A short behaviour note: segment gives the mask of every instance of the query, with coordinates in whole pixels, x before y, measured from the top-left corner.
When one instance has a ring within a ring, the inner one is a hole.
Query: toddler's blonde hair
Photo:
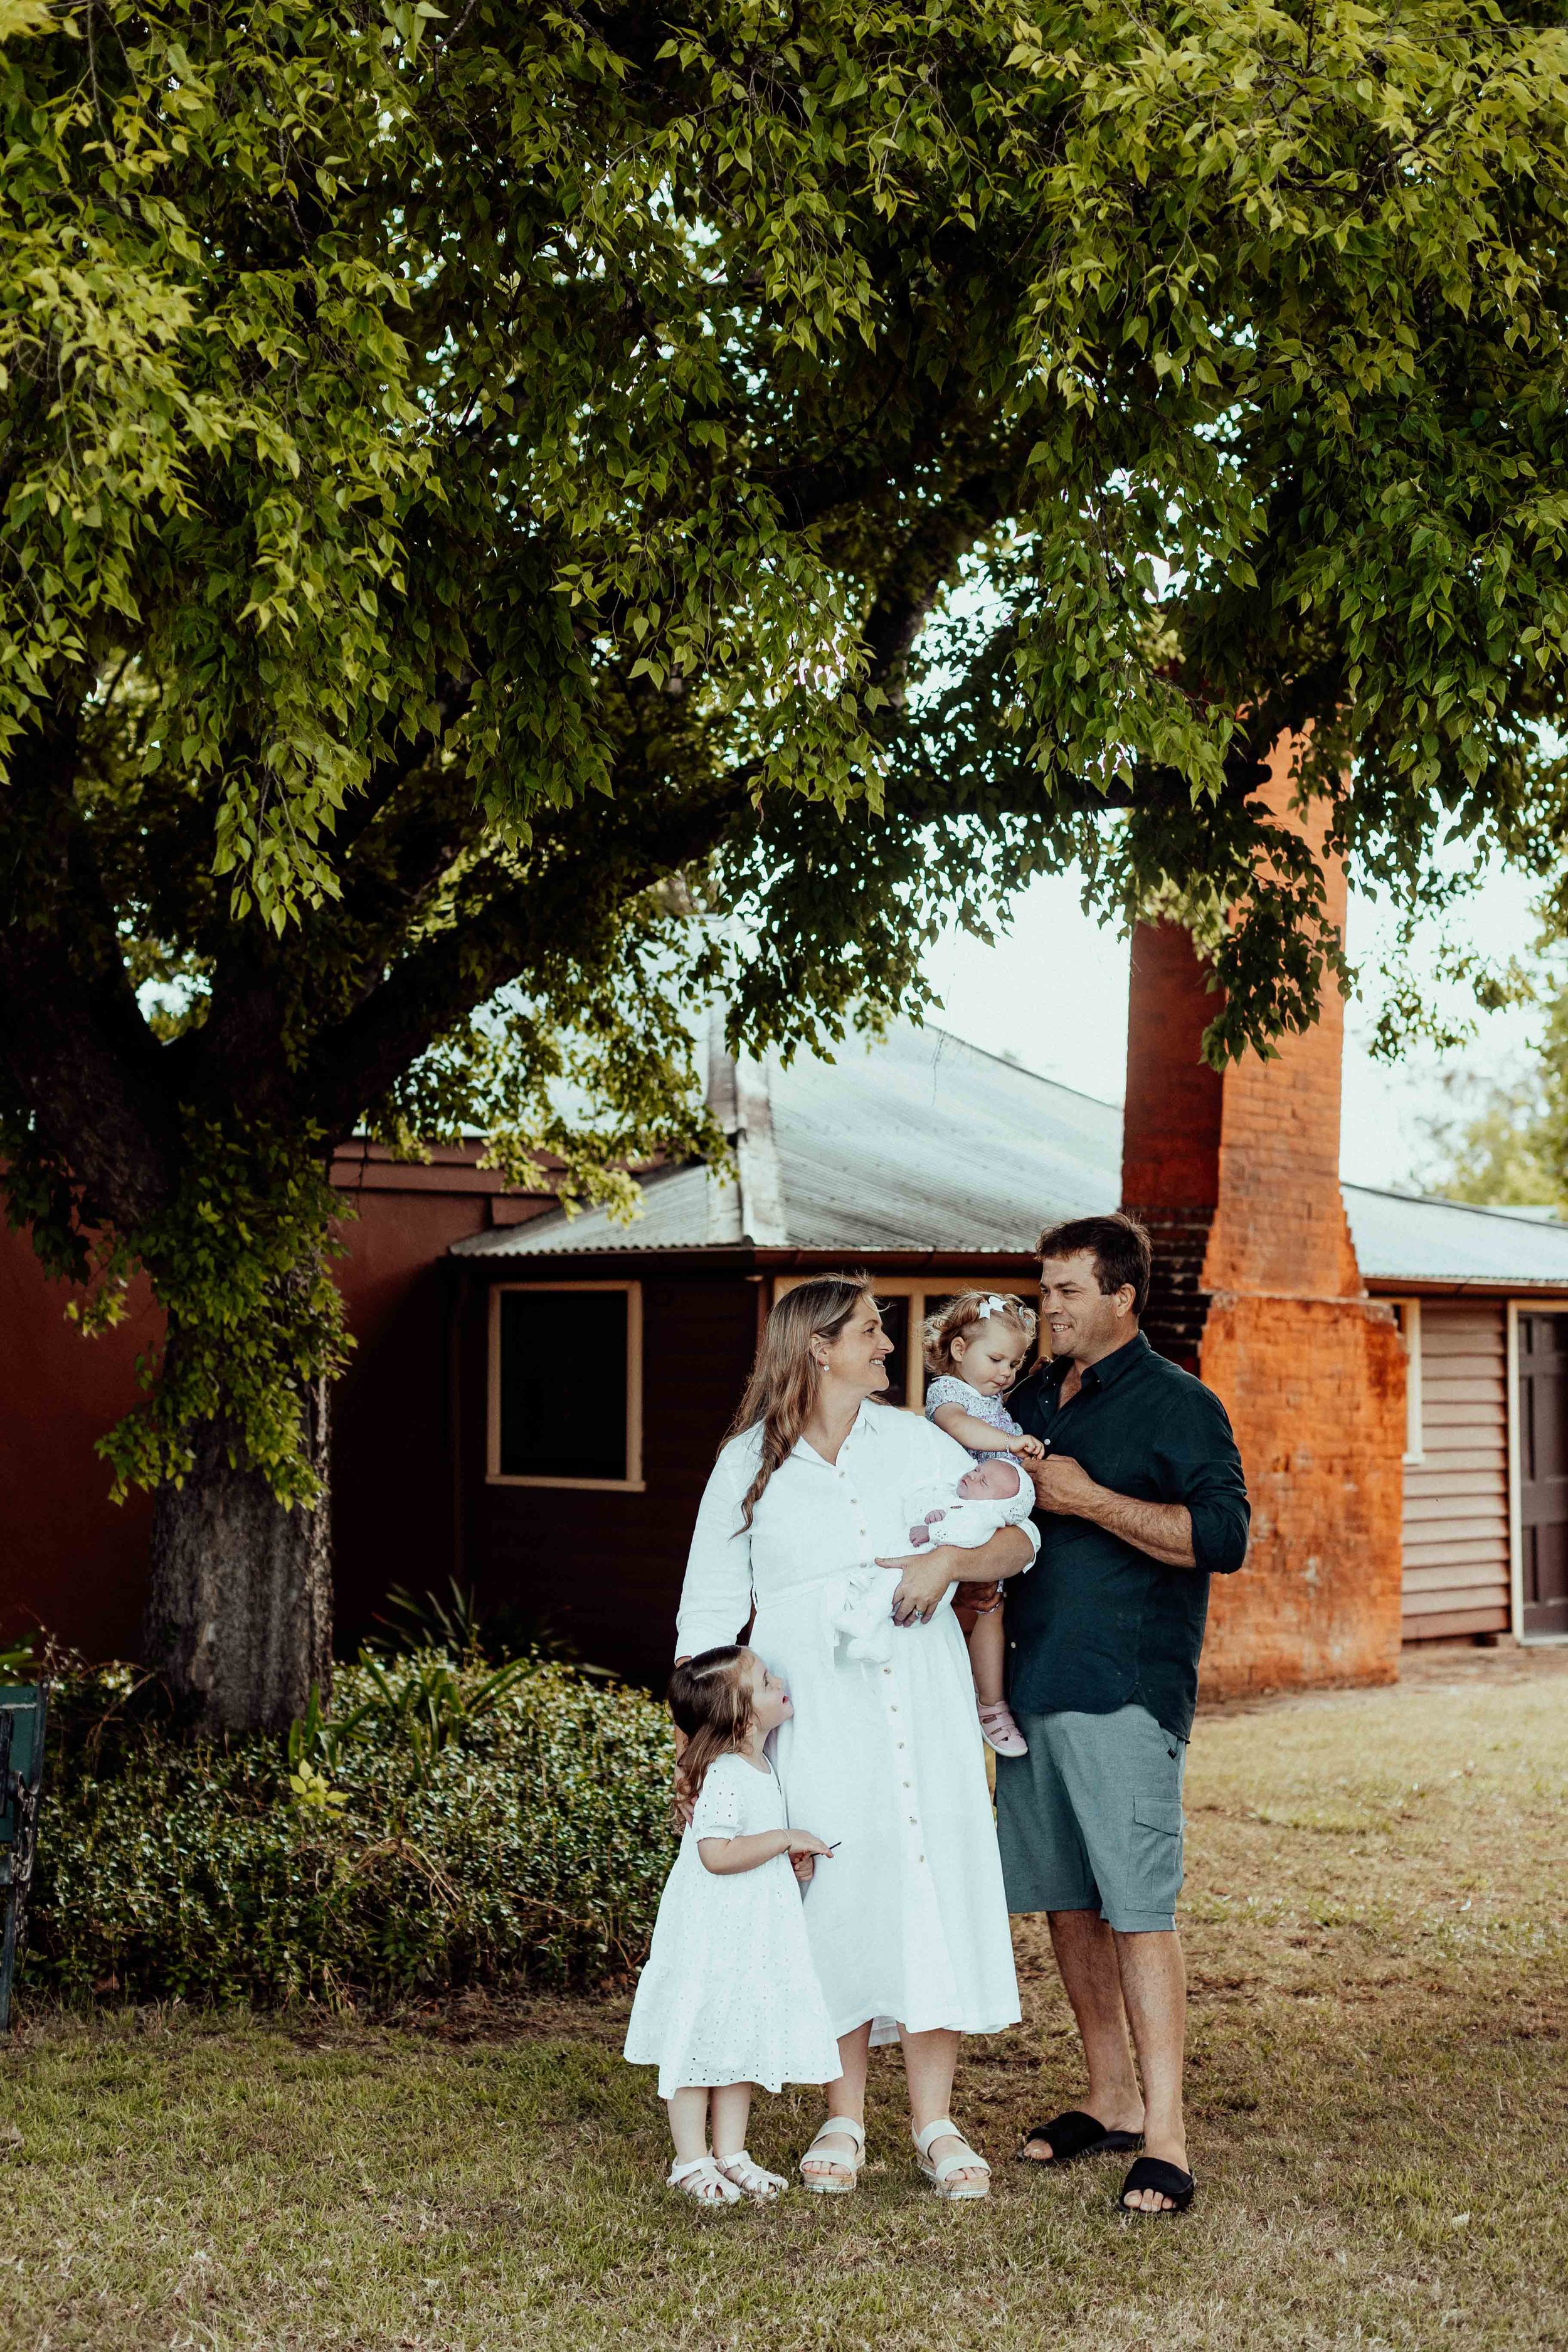
[[[953,1371],[952,1344],[958,1339],[968,1339],[985,1322],[997,1315],[1018,1328],[1027,1347],[1034,1342],[1037,1321],[1037,1314],[1014,1295],[975,1290],[960,1294],[942,1309],[926,1318],[921,1328],[925,1369],[933,1375]]]

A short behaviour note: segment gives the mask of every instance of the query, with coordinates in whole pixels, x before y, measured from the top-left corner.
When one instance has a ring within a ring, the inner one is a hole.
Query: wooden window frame
[[[905,1376],[905,1411],[923,1416],[926,1374],[921,1335],[928,1299],[952,1296],[966,1289],[984,1290],[1003,1287],[962,1276],[945,1277],[871,1275],[870,1286],[873,1295],[905,1297],[911,1302]],[[820,1278],[813,1274],[789,1274],[773,1277],[773,1300],[806,1282]],[[1018,1293],[1026,1306],[1032,1304],[1026,1291]]]
[[[567,1280],[506,1281],[492,1285],[489,1312],[486,1484],[499,1486],[567,1489],[594,1493],[645,1493],[642,1459],[643,1340],[642,1284],[635,1279]],[[626,1476],[618,1479],[505,1473],[500,1469],[501,1336],[501,1298],[512,1291],[569,1294],[620,1292],[626,1295]]]
[[[1423,1419],[1423,1374],[1421,1301],[1418,1297],[1397,1297],[1389,1302],[1398,1310],[1398,1324],[1406,1359],[1406,1420],[1405,1450],[1402,1458],[1405,1466],[1423,1466],[1426,1461]]]
[[[1568,1300],[1525,1297],[1510,1297],[1506,1307],[1506,1371],[1508,1452],[1508,1492],[1511,1630],[1521,1646],[1563,1646],[1568,1643],[1568,1634],[1527,1634],[1523,1625],[1521,1492],[1519,1344],[1519,1318],[1521,1314],[1568,1314]]]

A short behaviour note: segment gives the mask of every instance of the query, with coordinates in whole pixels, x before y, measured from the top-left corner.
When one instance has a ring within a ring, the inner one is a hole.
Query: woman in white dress
[[[852,2189],[864,2158],[864,2096],[869,2046],[901,2041],[921,2168],[945,2198],[984,2197],[989,2172],[948,2116],[960,2034],[997,2032],[1020,2019],[1008,1920],[967,1655],[950,1601],[957,1580],[1005,1578],[1032,1565],[1038,1541],[1032,1528],[1003,1528],[982,1550],[910,1549],[907,1496],[926,1479],[961,1476],[973,1465],[961,1445],[919,1417],[872,1402],[888,1385],[884,1361],[892,1348],[863,1276],[829,1276],[797,1286],[773,1307],[733,1435],[721,1452],[699,1511],[677,1624],[679,1658],[732,1643],[754,1610],[751,1645],[786,1683],[795,1710],[775,1736],[775,1761],[790,1816],[837,1849],[818,1865],[805,1905],[807,1936],[837,2042],[843,2073],[827,2089],[828,2117],[800,2165],[806,2187],[827,2194]],[[890,1634],[881,1661],[853,1658],[834,1627],[848,1580],[875,1561],[887,1571]]]

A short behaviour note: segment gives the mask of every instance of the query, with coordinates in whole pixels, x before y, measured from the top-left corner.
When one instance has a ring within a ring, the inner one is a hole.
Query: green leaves
[[[1345,971],[1313,856],[1268,822],[1255,793],[1270,745],[1291,730],[1334,844],[1374,887],[1425,889],[1439,833],[1549,860],[1563,826],[1562,781],[1541,732],[1562,711],[1568,622],[1563,276],[1568,64],[1563,26],[1432,0],[1391,6],[1037,0],[722,0],[699,13],[340,0],[101,0],[49,15],[12,3],[0,68],[0,740],[8,849],[0,973],[17,1040],[75,1006],[75,1055],[0,1055],[8,1182],[58,1265],[150,1268],[194,1367],[114,1442],[121,1478],[181,1475],[184,1430],[253,1364],[237,1418],[284,1495],[310,1491],[297,1444],[304,1386],[337,1363],[315,1184],[331,1143],[364,1124],[403,1150],[477,1130],[512,1179],[632,1207],[630,1165],[720,1149],[675,1001],[721,985],[745,1036],[785,1048],[921,1003],[921,943],[1035,872],[1079,863],[1106,915],[1181,901],[1213,932],[1217,1058],[1304,1024]],[[118,1073],[89,1096],[69,1069]]]
[[[668,1716],[646,1695],[530,1656],[496,1673],[426,1651],[339,1669],[331,1755],[307,1753],[328,1727],[298,1726],[288,1744],[255,1737],[217,1744],[180,1738],[149,1690],[131,1697],[125,1668],[68,1673],[55,1684],[51,1709],[50,1834],[40,1843],[30,1916],[27,1981],[80,1998],[112,1975],[127,1999],[334,2000],[355,1990],[385,1996],[475,1982],[592,1980],[642,1958],[672,1851]],[[427,1738],[422,1693],[441,1687],[445,1737]]]

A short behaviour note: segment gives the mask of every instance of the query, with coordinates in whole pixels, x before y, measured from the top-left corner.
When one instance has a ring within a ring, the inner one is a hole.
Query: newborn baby
[[[1022,1524],[1029,1518],[1035,1501],[1032,1481],[1015,1460],[998,1456],[975,1465],[955,1482],[929,1481],[905,1499],[910,1516],[910,1540],[915,1549],[941,1542],[973,1550],[985,1544],[1003,1527]],[[894,1634],[890,1601],[897,1583],[897,1572],[870,1566],[851,1570],[836,1589],[831,1622],[847,1657],[854,1663],[882,1664],[890,1657]]]
[[[951,1487],[934,1485],[921,1490],[914,1507],[930,1494],[937,1497],[933,1507],[923,1510],[910,1529],[910,1542],[918,1547],[938,1541],[975,1549],[1004,1526],[1020,1524],[1028,1517],[1035,1503],[1032,1482],[1016,1461],[997,1455],[976,1464]],[[932,1529],[940,1526],[940,1535],[933,1536]]]

